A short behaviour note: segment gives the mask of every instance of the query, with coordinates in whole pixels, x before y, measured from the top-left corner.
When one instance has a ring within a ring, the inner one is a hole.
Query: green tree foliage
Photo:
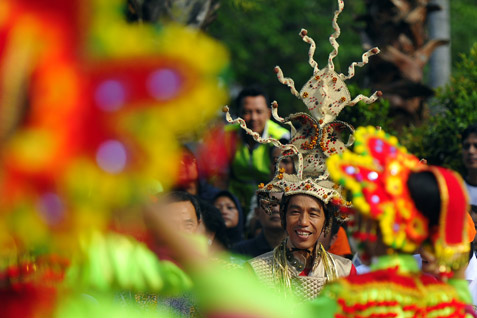
[[[473,45],[477,40],[477,25],[475,22],[477,19],[477,2],[474,0],[455,0],[453,1],[449,1],[450,7],[451,31],[451,53],[453,61],[458,61],[459,55],[465,52],[469,52]],[[453,69],[454,71],[455,65]]]
[[[272,100],[276,99],[279,104],[280,113],[286,114],[292,111],[304,111],[304,104],[291,94],[288,88],[279,83],[273,70],[277,64],[282,68],[285,76],[293,78],[298,91],[312,74],[312,69],[308,63],[308,53],[309,45],[303,41],[298,34],[302,28],[308,29],[308,35],[316,41],[317,47],[315,58],[320,67],[324,67],[332,48],[328,41],[329,35],[333,33],[331,23],[334,12],[337,8],[337,0],[324,0],[320,1],[300,0],[287,1],[279,0],[223,0],[215,22],[210,25],[208,32],[225,43],[231,51],[233,76],[237,85],[244,86],[258,83],[268,90]],[[347,73],[347,68],[352,61],[360,61],[363,51],[359,37],[353,29],[354,25],[353,17],[364,9],[362,1],[347,1],[344,10],[338,20],[342,32],[338,41],[341,45],[339,56],[335,60],[336,70]],[[365,70],[357,69],[358,76],[365,74]]]
[[[463,172],[463,167],[461,157],[461,150],[460,146],[461,132],[469,125],[477,122],[477,42],[472,48],[469,55],[461,55],[460,61],[456,65],[453,76],[449,85],[444,89],[438,90],[436,95],[435,106],[443,110],[439,114],[430,117],[427,123],[417,128],[412,128],[405,131],[401,139],[411,152],[422,158],[427,159],[429,164],[434,164],[446,166],[461,172]]]
[[[298,90],[312,74],[312,70],[307,61],[309,45],[301,40],[298,34],[301,28],[307,28],[309,36],[317,42],[315,60],[323,67],[332,48],[328,41],[329,35],[333,33],[331,22],[334,12],[337,8],[337,0],[323,0],[319,1],[303,0],[284,1],[280,0],[221,0],[221,6],[217,13],[217,19],[209,26],[208,33],[222,41],[230,50],[232,59],[231,72],[232,83],[242,86],[259,83],[268,91],[271,98],[279,102],[279,113],[283,115],[293,112],[305,110],[304,104],[290,93],[289,89],[278,82],[273,69],[277,65],[282,66],[285,76],[293,78]],[[460,146],[460,132],[470,123],[477,121],[475,108],[477,101],[476,92],[477,70],[472,67],[476,60],[475,47],[470,55],[461,57],[461,62],[454,66],[454,74],[450,87],[437,92],[435,103],[446,110],[437,116],[433,116],[419,128],[411,127],[397,135],[410,151],[434,164],[442,164],[461,171]],[[355,30],[358,25],[353,19],[364,11],[364,0],[356,1],[347,0],[338,21],[341,28],[341,35],[338,41],[340,45],[340,54],[334,59],[337,71],[346,73],[348,65],[353,61],[359,61],[363,51],[360,38]],[[477,10],[470,10],[476,7],[475,0],[450,1],[451,27],[451,45],[453,61],[458,57],[459,52],[469,52],[471,44],[476,41],[477,24],[473,23],[477,18]],[[388,102],[381,99],[376,103],[369,105],[361,103],[353,107],[346,107],[338,118],[355,126],[366,125],[380,126],[392,135],[397,133],[390,128],[393,120]],[[362,69],[357,69],[357,77],[349,81],[351,94],[355,97],[359,92],[370,96],[370,92],[360,91],[366,70],[366,66]]]

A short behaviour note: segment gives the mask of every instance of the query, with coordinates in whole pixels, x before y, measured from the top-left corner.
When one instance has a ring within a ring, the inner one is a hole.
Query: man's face
[[[325,221],[325,214],[322,203],[316,198],[306,195],[295,195],[291,197],[286,210],[286,231],[292,244],[295,248],[306,249],[312,251],[321,234]]]
[[[283,168],[285,173],[289,174],[293,174],[295,170],[294,167],[293,161],[291,157],[286,157],[281,160],[279,164],[279,168]],[[273,175],[275,174],[276,170],[276,165],[280,156],[282,155],[281,149],[274,147],[272,151],[272,163],[271,170]]]
[[[323,245],[324,249],[328,251],[332,245],[333,245],[336,240],[338,233],[335,233],[333,236],[330,229],[325,235],[325,232],[323,232],[319,239],[320,243]]]
[[[193,204],[189,201],[183,201],[179,202],[174,202],[166,204],[165,210],[168,215],[168,220],[170,221],[170,225],[176,229],[181,232],[188,233],[194,233],[198,230],[199,223]]]
[[[257,207],[258,211],[257,212],[260,223],[264,229],[273,230],[283,230],[280,217],[280,207],[279,203],[274,203],[270,207],[272,213],[269,216],[264,209],[259,206]],[[283,193],[272,193],[269,195],[276,198],[280,203]]]
[[[467,170],[472,169],[477,169],[477,135],[472,133],[463,141],[462,147],[463,149],[463,163]]]
[[[193,155],[188,153],[184,153],[180,163],[179,170],[179,176],[178,183],[180,189],[189,193],[193,195],[197,195],[198,189],[198,169],[197,162]]]
[[[266,103],[266,100],[264,96],[258,95],[260,96],[248,96],[243,99],[242,112],[242,116],[246,123],[248,128],[249,128],[255,132],[262,134],[264,130],[266,123],[271,117],[271,113]]]

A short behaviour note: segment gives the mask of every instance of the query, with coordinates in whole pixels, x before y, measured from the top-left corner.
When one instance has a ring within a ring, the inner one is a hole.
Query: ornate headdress
[[[457,267],[466,263],[469,247],[466,229],[466,217],[468,205],[468,198],[460,176],[452,171],[436,166],[428,166],[420,162],[418,158],[408,153],[404,147],[400,146],[397,139],[373,127],[359,127],[355,134],[356,141],[354,147],[354,152],[347,151],[339,155],[331,156],[327,161],[327,165],[332,178],[351,191],[353,206],[363,214],[378,221],[384,243],[394,249],[412,253],[421,243],[430,238],[434,247],[434,252],[442,274],[450,272],[450,267]],[[441,199],[440,216],[437,233],[432,233],[428,226],[428,220],[416,207],[408,188],[407,182],[411,172],[427,171],[433,174],[437,181]]]
[[[299,34],[305,42],[310,43],[309,56],[309,63],[313,70],[313,75],[302,88],[299,93],[295,88],[293,79],[284,77],[281,67],[275,67],[275,71],[280,82],[288,86],[293,94],[304,102],[311,114],[295,113],[283,118],[278,115],[278,104],[275,100],[272,104],[272,114],[277,121],[291,127],[292,138],[289,144],[283,144],[273,138],[263,138],[257,133],[247,128],[245,121],[240,118],[232,119],[228,111],[228,107],[224,107],[227,121],[231,123],[239,123],[241,127],[259,143],[270,143],[282,149],[282,156],[278,159],[277,172],[272,181],[267,184],[260,184],[257,193],[282,192],[286,195],[290,195],[302,193],[311,195],[328,204],[332,198],[337,204],[344,204],[339,187],[329,179],[329,174],[326,168],[325,161],[328,156],[337,153],[341,153],[354,142],[353,136],[354,128],[345,122],[335,120],[342,109],[347,106],[352,106],[361,101],[372,104],[382,93],[377,91],[370,97],[359,95],[353,99],[344,81],[354,76],[355,66],[361,67],[367,64],[369,56],[379,53],[379,49],[375,48],[363,53],[361,63],[353,62],[349,68],[349,75],[337,73],[334,68],[333,59],[337,56],[339,45],[336,40],[340,34],[340,29],[337,23],[337,19],[344,6],[343,0],[338,0],[339,9],[335,12],[332,24],[335,32],[328,38],[334,50],[329,54],[328,65],[321,70],[313,57],[316,47],[314,40],[307,36],[307,30],[303,29]],[[284,157],[291,157],[294,163],[295,173],[289,174],[282,169],[278,169],[279,163]],[[346,142],[342,140],[341,134],[347,131],[349,135]]]

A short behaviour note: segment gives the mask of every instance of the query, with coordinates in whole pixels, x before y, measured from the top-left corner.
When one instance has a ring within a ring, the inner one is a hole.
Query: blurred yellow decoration
[[[228,62],[229,56],[227,50],[217,41],[196,30],[173,24],[165,28],[159,39],[159,46],[161,53],[172,56],[186,62],[190,65],[192,65],[203,74],[217,74],[223,69]],[[174,46],[169,44],[174,42]]]
[[[158,26],[128,23],[123,15],[126,2],[122,0],[78,1],[77,15],[81,15],[81,34],[77,34],[76,25],[62,25],[61,19],[55,20],[56,9],[52,11],[51,19],[45,19],[42,10],[23,12],[15,7],[15,1],[1,1],[0,6],[0,28],[15,35],[10,37],[0,61],[0,95],[4,104],[12,104],[11,109],[0,109],[1,115],[14,111],[15,119],[8,123],[13,131],[0,131],[0,137],[8,135],[7,142],[0,145],[0,164],[12,170],[0,172],[0,190],[5,191],[14,182],[16,197],[9,207],[0,206],[1,229],[0,244],[15,237],[27,248],[49,244],[51,250],[73,252],[79,236],[84,232],[107,229],[113,212],[126,207],[134,213],[159,184],[166,191],[176,181],[181,153],[180,138],[197,134],[214,117],[228,98],[226,90],[219,77],[228,65],[229,53],[219,42],[196,30],[175,24]],[[131,99],[125,98],[119,110],[98,109],[95,99],[98,85],[110,80],[114,81],[117,69],[124,72],[128,67],[147,79],[153,72],[165,67],[180,74],[180,87],[177,94],[167,99],[156,98],[142,86]],[[118,143],[125,154],[124,167],[116,172],[102,170],[97,158],[99,145],[111,140]],[[45,193],[57,197],[62,209],[41,210],[39,204]],[[13,22],[6,21],[10,5],[17,9]],[[59,223],[48,223],[48,213],[59,213]],[[25,94],[29,99],[21,114]],[[138,67],[136,61],[147,61]],[[10,23],[8,31],[3,25]],[[77,43],[71,41],[77,35]],[[22,180],[14,179],[19,174]]]
[[[14,161],[23,171],[37,172],[42,171],[39,169],[44,169],[46,163],[50,162],[58,143],[58,136],[55,135],[54,131],[48,131],[37,129],[28,129],[17,133],[5,147],[4,152],[9,154],[10,158],[8,159]]]

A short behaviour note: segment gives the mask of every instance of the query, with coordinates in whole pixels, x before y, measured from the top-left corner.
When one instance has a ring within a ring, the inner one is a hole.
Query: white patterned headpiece
[[[333,199],[335,204],[344,205],[340,187],[330,180],[325,163],[326,158],[333,154],[342,152],[354,142],[354,128],[347,123],[335,119],[344,107],[353,106],[360,101],[369,104],[375,102],[382,93],[377,91],[370,97],[359,95],[352,99],[345,81],[355,76],[355,66],[361,67],[368,63],[368,58],[380,52],[378,48],[371,49],[363,54],[361,62],[353,62],[348,69],[348,75],[336,72],[333,62],[338,53],[339,43],[335,40],[341,35],[337,20],[344,7],[344,1],[338,0],[338,10],[336,10],[332,22],[334,33],[328,38],[333,48],[329,56],[327,66],[321,70],[314,58],[316,46],[314,40],[307,35],[308,31],[303,28],[299,34],[305,42],[310,44],[308,61],[314,73],[298,93],[293,80],[284,76],[280,67],[276,66],[275,71],[280,82],[288,86],[292,94],[303,101],[311,114],[296,113],[283,118],[278,115],[278,104],[275,100],[272,104],[272,115],[279,123],[290,125],[292,138],[289,144],[283,144],[273,138],[263,138],[257,133],[247,128],[245,121],[241,118],[232,119],[227,107],[223,107],[228,123],[237,123],[259,143],[270,143],[283,150],[279,161],[286,157],[292,157],[294,164],[295,174],[286,174],[283,169],[278,169],[272,181],[267,184],[260,184],[257,193],[276,192],[283,192],[286,196],[300,193],[312,195],[318,198],[326,204]],[[346,142],[341,139],[347,131],[348,137]]]

